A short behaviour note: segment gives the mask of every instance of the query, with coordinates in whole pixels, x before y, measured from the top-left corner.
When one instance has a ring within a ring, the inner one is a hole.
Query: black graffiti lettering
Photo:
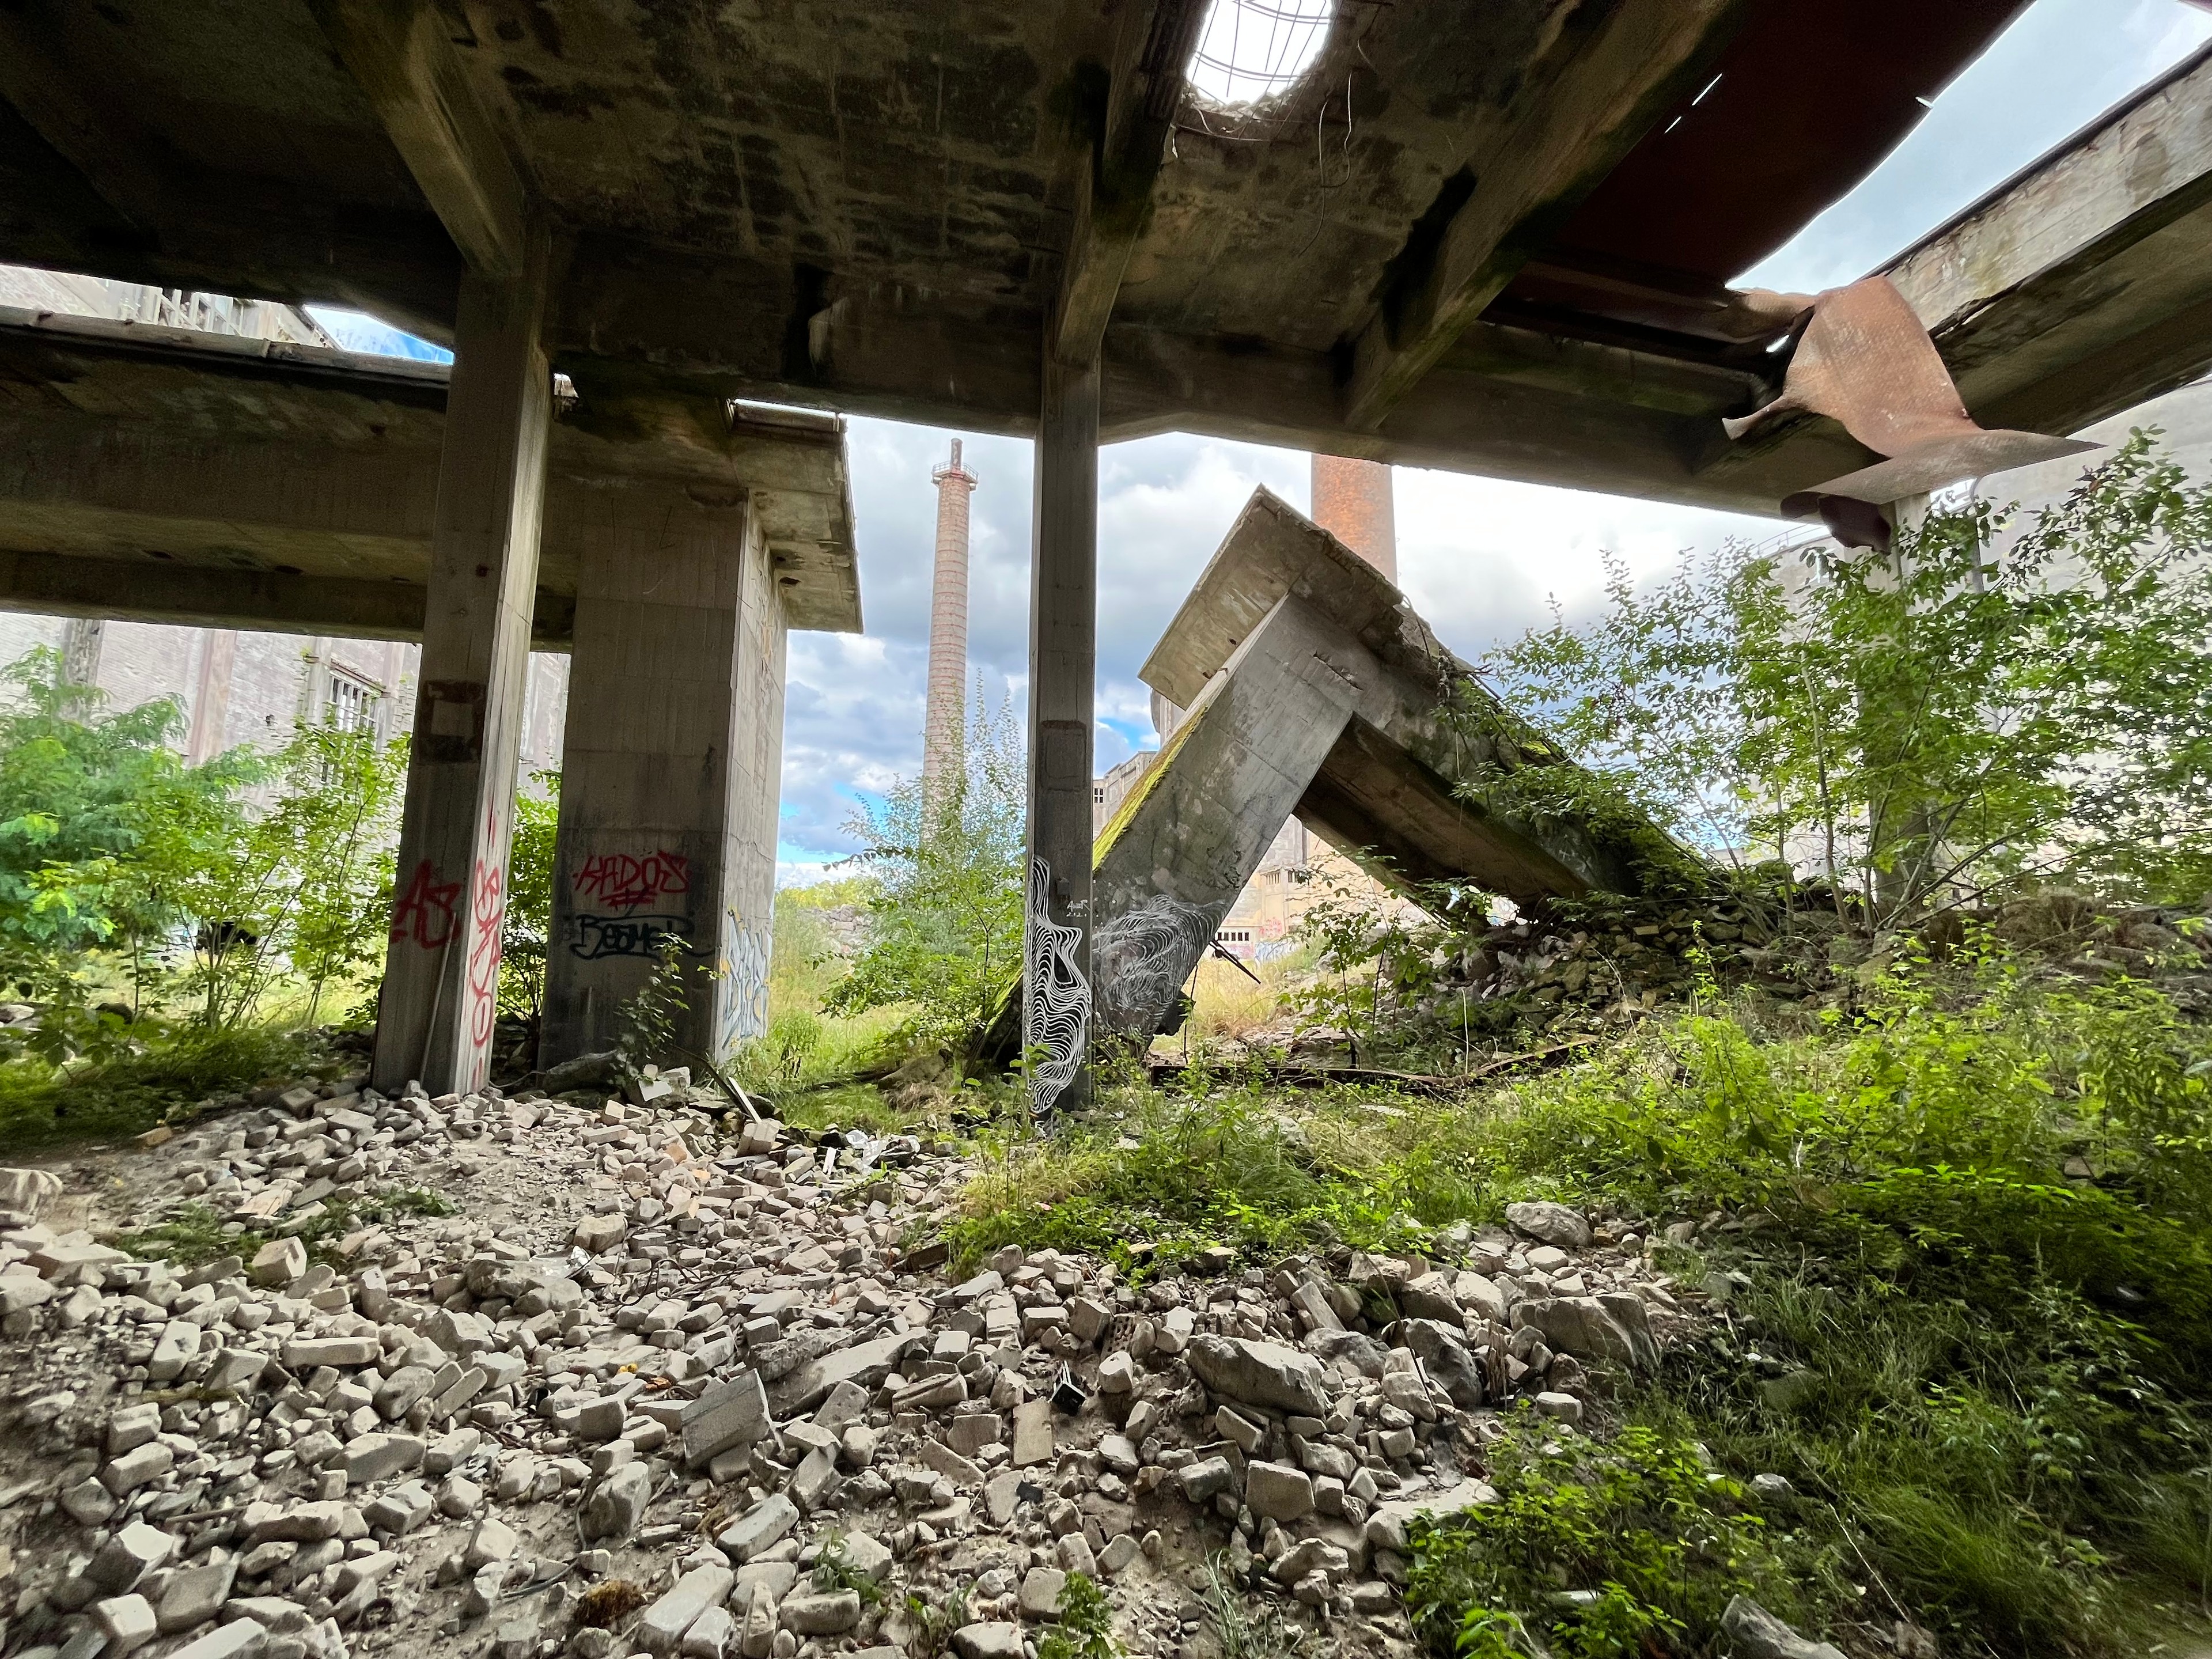
[[[575,933],[567,946],[574,956],[585,961],[617,956],[656,956],[665,938],[675,937],[687,955],[704,955],[690,944],[691,921],[684,915],[603,916],[580,913],[572,918]]]

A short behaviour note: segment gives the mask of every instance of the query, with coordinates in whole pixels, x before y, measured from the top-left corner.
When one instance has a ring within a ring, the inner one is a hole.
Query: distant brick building
[[[411,729],[418,646],[406,643],[0,612],[0,664],[14,662],[36,646],[58,650],[70,680],[96,688],[118,708],[173,697],[186,715],[185,753],[196,763],[243,744],[275,748],[289,739],[295,723],[331,720],[350,729],[369,729],[385,739]],[[336,343],[313,319],[295,307],[0,265],[0,305],[328,347]],[[521,762],[523,775],[558,768],[565,714],[568,659],[564,655],[532,654]]]

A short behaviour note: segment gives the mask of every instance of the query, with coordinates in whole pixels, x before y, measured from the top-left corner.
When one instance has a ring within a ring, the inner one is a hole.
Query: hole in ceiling
[[[1304,76],[1324,46],[1336,9],[1336,0],[1211,0],[1187,74],[1191,90],[1206,101],[1221,106],[1249,106],[1286,91]]]

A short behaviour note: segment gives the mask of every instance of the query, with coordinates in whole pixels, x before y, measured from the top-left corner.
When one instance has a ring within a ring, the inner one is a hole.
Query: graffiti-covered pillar
[[[1091,769],[1097,616],[1097,495],[1100,369],[1097,358],[1072,368],[1047,353],[1035,462],[1029,708],[1028,875],[1024,945],[1024,1038],[1031,1110],[1040,1116],[1085,1099],[1091,1006],[1090,941],[1092,874]]]
[[[678,1048],[718,1060],[732,1042],[765,1030],[787,628],[775,568],[749,505],[709,507],[689,502],[649,512],[627,507],[594,530],[579,571],[540,1064],[614,1047],[627,1005],[647,983],[666,941],[683,966],[684,1008],[673,1039]]]
[[[391,1092],[417,1079],[434,1094],[474,1090],[486,1080],[494,1033],[515,774],[539,556],[539,533],[551,406],[550,370],[539,338],[547,284],[543,234],[535,236],[518,274],[495,279],[471,272],[461,281],[435,508],[417,699],[372,1073],[376,1087]]]

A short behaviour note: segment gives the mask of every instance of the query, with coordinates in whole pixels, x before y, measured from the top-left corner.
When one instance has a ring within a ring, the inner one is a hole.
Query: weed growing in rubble
[[[811,1571],[811,1582],[816,1592],[827,1594],[848,1589],[855,1593],[864,1606],[873,1606],[881,1600],[881,1590],[874,1577],[857,1570],[850,1562],[846,1535],[842,1531],[832,1531],[822,1542]]]
[[[1626,1659],[1647,1652],[1705,1651],[1718,1633],[1721,1614],[1734,1595],[1750,1594],[1773,1610],[1796,1611],[1796,1584],[1834,1577],[1833,1564],[1769,1529],[1742,1485],[1711,1466],[1703,1449],[1689,1439],[1632,1425],[1605,1444],[1569,1434],[1555,1438],[1524,1421],[1496,1451],[1490,1477],[1501,1501],[1415,1527],[1416,1565],[1407,1590],[1409,1610],[1440,1650],[1454,1649],[1467,1659],[1522,1659],[1533,1631],[1556,1652],[1587,1659]]]
[[[1111,1606],[1093,1579],[1080,1572],[1070,1572],[1066,1577],[1057,1606],[1058,1624],[1038,1642],[1038,1659],[1119,1659],[1121,1650],[1111,1631]]]
[[[1201,1606],[1220,1648],[1222,1659],[1285,1659],[1301,1646],[1308,1632],[1285,1618],[1280,1607],[1270,1601],[1250,1602],[1231,1577],[1225,1553],[1217,1553],[1208,1557],[1205,1565],[1206,1583],[1199,1590]]]
[[[166,1218],[144,1228],[118,1234],[106,1242],[143,1260],[161,1260],[179,1267],[194,1267],[232,1255],[249,1260],[276,1234],[247,1230],[223,1221],[220,1214],[204,1203],[185,1204]],[[283,1230],[283,1236],[298,1237],[314,1259],[336,1261],[331,1251],[349,1233],[401,1216],[441,1217],[455,1213],[455,1205],[441,1194],[418,1188],[392,1191],[356,1202],[327,1200],[323,1212],[302,1226]]]

